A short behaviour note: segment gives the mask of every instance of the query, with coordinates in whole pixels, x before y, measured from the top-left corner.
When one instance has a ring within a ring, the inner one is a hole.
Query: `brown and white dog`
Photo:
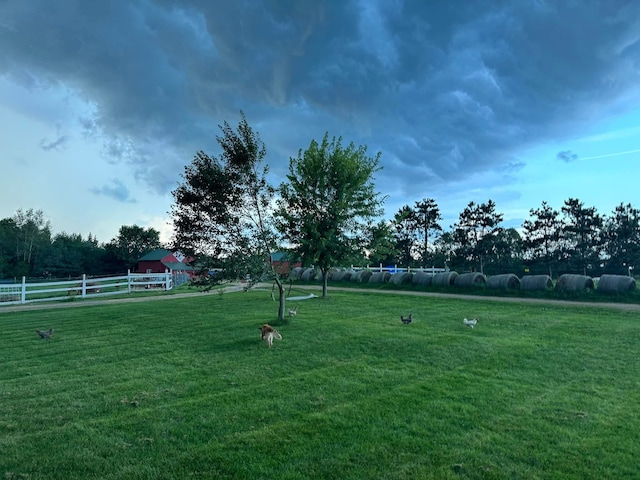
[[[269,325],[268,324],[264,324],[259,328],[261,332],[261,337],[268,345],[270,347],[272,346],[274,337],[275,338],[281,341],[282,337],[279,332]]]

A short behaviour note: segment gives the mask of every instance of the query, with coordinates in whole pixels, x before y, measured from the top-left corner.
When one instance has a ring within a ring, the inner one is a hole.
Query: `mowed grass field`
[[[202,478],[272,479],[608,479],[638,478],[640,379],[640,313],[597,307],[559,306],[331,291],[328,298],[297,301],[298,315],[286,324],[277,326],[284,338],[270,349],[259,338],[258,326],[275,319],[277,306],[267,291],[202,295],[175,299],[0,314],[0,479],[179,479]],[[39,340],[35,328],[55,328],[52,340]],[[476,329],[464,327],[462,318],[480,316]],[[403,326],[399,317],[413,312],[414,323]]]

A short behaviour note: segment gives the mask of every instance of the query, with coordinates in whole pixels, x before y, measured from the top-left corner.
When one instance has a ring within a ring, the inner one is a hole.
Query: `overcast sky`
[[[93,234],[102,243],[114,238],[122,224],[157,228],[168,241],[171,193],[198,149],[217,156],[219,127],[225,120],[235,127],[241,109],[266,145],[274,186],[282,182],[290,159],[327,133],[382,154],[377,186],[386,199],[386,218],[424,198],[435,198],[445,218],[441,225],[447,230],[468,203],[494,200],[506,226],[518,227],[543,200],[558,210],[570,196],[607,215],[621,202],[640,208],[640,10],[637,1],[453,0],[431,1],[417,0],[99,0],[1,0],[0,5],[0,151],[2,164],[0,218],[10,217],[19,209],[42,209],[54,232]]]

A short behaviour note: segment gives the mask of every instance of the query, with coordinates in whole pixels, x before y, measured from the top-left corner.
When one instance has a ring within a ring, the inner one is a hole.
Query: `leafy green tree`
[[[104,259],[105,269],[110,273],[122,273],[132,268],[139,259],[146,254],[154,250],[162,247],[160,239],[160,233],[155,229],[151,227],[146,228],[135,225],[127,226],[124,225],[119,228],[118,235],[104,246]]]
[[[12,218],[17,229],[15,252],[16,272],[17,276],[26,276],[39,274],[41,270],[40,262],[42,261],[45,251],[50,246],[51,240],[51,231],[50,222],[45,220],[43,211],[30,209],[26,210],[19,209]]]
[[[501,232],[500,224],[504,215],[496,212],[496,204],[491,199],[487,203],[477,204],[472,201],[468,205],[460,214],[458,223],[454,225],[453,237],[458,246],[457,256],[466,259],[472,266],[479,265],[479,271],[484,274],[484,263],[485,257],[494,253],[494,244],[493,237]]]
[[[0,278],[9,278],[16,277],[17,275],[15,268],[17,262],[16,251],[16,245],[18,241],[18,228],[13,218],[6,218],[1,220],[0,221]]]
[[[523,246],[525,257],[532,265],[541,264],[545,265],[549,276],[553,277],[553,269],[557,264],[559,258],[560,242],[562,234],[562,222],[559,217],[560,213],[543,201],[540,208],[530,210],[531,219],[524,221],[523,225],[524,235]]]
[[[516,228],[499,229],[494,235],[486,238],[486,242],[491,242],[489,249],[493,254],[489,256],[485,270],[490,270],[489,274],[496,274],[509,272],[511,273],[520,271],[522,268],[523,252],[522,239]]]
[[[603,220],[594,207],[585,207],[583,202],[573,198],[569,198],[561,209],[565,217],[563,232],[563,238],[565,242],[565,251],[571,267],[582,270],[585,276],[589,267],[600,263],[600,256],[604,242],[602,232]]]
[[[640,267],[640,210],[635,208],[630,204],[621,204],[614,209],[611,216],[606,219],[604,227],[605,244],[605,248],[608,258],[607,264],[609,268],[614,270],[619,273],[627,273],[630,269],[636,269]]]
[[[365,146],[356,147],[352,142],[346,148],[341,145],[341,138],[329,140],[327,132],[320,144],[313,140],[305,152],[299,151],[298,158],[290,158],[288,181],[281,184],[280,189],[281,196],[276,213],[278,229],[306,265],[313,265],[322,271],[323,297],[327,297],[327,282],[330,268],[348,262],[350,258],[362,255],[362,239],[372,221],[381,215],[384,200],[375,190],[373,176],[379,169],[379,153],[373,157],[367,156]]]
[[[395,246],[394,230],[390,222],[381,221],[371,225],[366,232],[366,240],[365,251],[368,252],[368,259],[369,263],[374,265],[395,263],[396,257],[399,253]]]
[[[172,193],[175,201],[171,211],[174,227],[173,244],[194,257],[204,268],[215,263],[223,266],[223,276],[230,277],[244,271],[257,278],[270,277],[275,281],[279,292],[278,320],[284,320],[285,297],[282,282],[271,261],[271,256],[278,244],[278,236],[273,224],[272,204],[276,190],[267,182],[268,166],[260,166],[266,154],[266,149],[258,134],[254,132],[242,112],[238,127],[234,130],[226,121],[220,128],[223,135],[215,137],[223,151],[218,158],[199,151],[191,164],[186,166],[181,183]]]
[[[414,252],[416,247],[417,235],[415,217],[415,213],[409,205],[405,205],[394,215],[393,222],[395,233],[395,237],[396,241],[395,248],[398,252],[398,263],[405,266],[412,266],[414,263]]]
[[[459,261],[456,256],[456,255],[459,250],[459,246],[456,242],[453,232],[447,231],[441,234],[434,242],[435,253],[433,259],[433,263],[436,265],[443,265],[447,268],[456,268]]]
[[[439,208],[434,199],[426,198],[416,202],[413,211],[413,220],[416,232],[420,235],[421,241],[420,249],[422,264],[425,268],[431,259],[429,244],[430,234],[436,234],[443,231],[439,223],[442,219]]]

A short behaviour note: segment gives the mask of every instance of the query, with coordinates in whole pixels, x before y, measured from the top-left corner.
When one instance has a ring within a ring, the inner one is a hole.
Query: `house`
[[[195,268],[189,264],[193,259],[190,257],[186,257],[179,251],[174,252],[164,249],[157,249],[148,253],[139,259],[136,263],[133,270],[134,273],[164,273],[167,269],[171,271],[175,274],[187,274],[192,277],[195,273]]]
[[[293,254],[286,252],[275,252],[271,254],[271,261],[274,268],[275,272],[282,276],[288,276],[290,272],[293,268],[300,267],[302,264],[299,259],[293,260]]]

